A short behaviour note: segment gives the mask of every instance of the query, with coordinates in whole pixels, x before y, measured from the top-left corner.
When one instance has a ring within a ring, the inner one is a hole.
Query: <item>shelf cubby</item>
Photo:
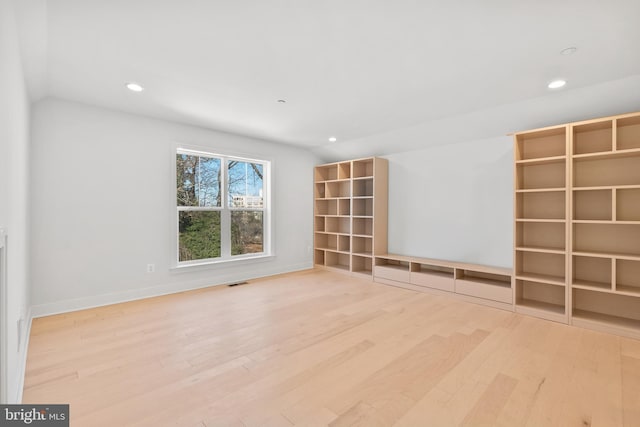
[[[352,255],[352,272],[364,274],[371,276],[373,271],[372,268],[372,257],[365,257],[356,255]]]
[[[340,199],[336,202],[338,202],[337,207],[337,211],[338,215],[343,216],[350,216],[351,212],[351,200],[349,199]]]
[[[314,251],[314,264],[324,266],[325,262],[325,252],[326,251],[317,249],[315,250]]]
[[[373,178],[368,178],[364,179],[353,179],[353,196],[356,197],[373,196]]]
[[[632,188],[630,189],[616,189],[616,221],[636,221],[640,222],[640,188]]]
[[[342,270],[349,271],[350,269],[350,255],[348,254],[341,253],[329,251],[325,251],[325,266],[335,268]]]
[[[335,217],[326,217],[326,231],[330,233],[350,234],[350,224],[349,218]]]
[[[515,274],[517,278],[539,281],[547,284],[561,286],[565,286],[565,255],[535,252],[517,251],[515,262]]]
[[[529,309],[528,313],[553,320],[561,321],[561,316],[565,316],[566,298],[565,288],[544,283],[535,282],[526,280],[516,280],[516,307],[520,306]]]
[[[573,225],[573,251],[581,253],[594,253],[604,255],[623,255],[634,257],[640,257],[640,224],[588,224],[578,223]]]
[[[572,286],[577,287],[608,291],[612,290],[612,259],[606,258],[579,256],[574,255],[572,258],[572,267],[573,275]]]
[[[564,158],[559,160],[542,164],[523,164],[517,165],[516,176],[516,190],[522,190],[564,188],[566,184],[565,169],[566,160]]]
[[[357,160],[353,161],[353,178],[372,177],[374,176],[374,159],[365,159],[363,160]]]
[[[418,273],[436,275],[453,279],[455,276],[455,268],[446,266],[441,266],[428,264],[417,262],[411,262],[411,273]]]
[[[361,236],[371,236],[373,232],[373,220],[370,218],[353,218],[353,234]]]
[[[374,277],[379,278],[408,283],[410,282],[410,262],[400,260],[385,258],[379,258],[375,257]]]
[[[632,117],[622,118],[617,120],[617,150],[640,149],[640,116],[636,116]]]
[[[345,252],[349,253],[351,250],[350,240],[350,236],[346,235],[339,235],[341,236],[337,236],[337,240],[338,244],[337,249],[341,252]]]
[[[566,131],[564,126],[556,128],[517,135],[516,152],[516,160],[528,160],[552,157],[562,156],[566,155]]]
[[[573,187],[579,187],[616,186],[633,185],[640,185],[640,167],[638,167],[640,156],[640,151],[633,156],[619,157],[612,156],[610,157],[585,158],[575,159],[573,170]]]
[[[640,261],[619,259],[615,260],[616,266],[616,291],[639,295],[640,297]]]
[[[320,249],[331,250],[338,250],[338,236],[334,234],[322,233],[315,233],[315,244],[316,248]]]
[[[352,239],[352,252],[355,254],[364,255],[368,255],[368,256],[372,255],[373,251],[373,241],[372,237],[365,237],[353,236]]]
[[[356,199],[353,199],[353,216],[373,216],[373,198],[360,198]]]
[[[351,177],[351,162],[343,162],[338,164],[338,179],[350,179]]]
[[[335,181],[326,183],[326,198],[349,198],[351,195],[351,183],[348,179],[344,181]]]
[[[602,152],[609,152],[613,150],[613,120],[606,120],[604,121],[573,126],[573,155]]]
[[[566,213],[566,198],[565,191],[551,191],[549,192],[518,193],[516,196],[516,214],[518,219],[565,219]]]
[[[314,231],[319,232],[324,232],[325,230],[325,217],[321,216],[315,216],[314,219]]]
[[[315,181],[317,182],[337,180],[338,178],[338,164],[331,164],[315,168]]]
[[[337,215],[338,211],[337,210],[337,206],[338,204],[336,200],[316,200],[316,215]]]
[[[326,194],[326,186],[324,182],[320,183],[315,183],[314,186],[314,197],[317,199],[324,199]]]
[[[612,190],[605,189],[599,190],[582,190],[573,192],[573,220],[589,220],[612,221]]]
[[[533,222],[521,222],[516,224],[516,246],[520,248],[532,248],[557,250],[564,251],[566,246],[565,229],[565,223]]]
[[[410,283],[415,285],[428,287],[445,291],[452,292],[455,290],[455,268],[446,266],[441,266],[426,264],[418,262],[410,262]]]
[[[640,338],[640,298],[601,292],[583,289],[573,289],[573,297],[572,324],[579,326],[583,326],[592,328],[607,332],[614,332],[636,338]]]
[[[456,293],[469,296],[491,300],[506,304],[512,304],[513,293],[511,287],[511,276],[466,269],[456,269],[454,285]]]

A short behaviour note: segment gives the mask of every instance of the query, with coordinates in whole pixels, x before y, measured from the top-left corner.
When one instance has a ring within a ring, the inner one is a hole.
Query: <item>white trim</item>
[[[36,305],[32,306],[31,313],[34,318],[86,309],[131,301],[192,290],[249,280],[280,274],[310,269],[314,266],[310,261],[278,268],[262,269],[258,272],[236,274],[216,275],[215,279],[210,278],[151,287],[101,295]]]
[[[224,265],[231,263],[242,263],[242,261],[249,263],[254,263],[262,261],[269,261],[275,258],[275,254],[269,254],[260,253],[256,254],[251,254],[237,255],[230,259],[221,259],[215,258],[203,260],[189,261],[181,262],[179,265],[170,267],[169,270],[173,272],[174,271],[188,270],[190,271],[195,267],[201,267],[203,268]]]
[[[233,160],[254,162],[263,163],[266,161],[262,159],[255,159],[247,156],[236,154],[235,155],[214,153],[207,149],[203,148],[195,150],[196,149],[183,148],[177,145],[176,152],[180,154],[193,155],[210,158],[217,158],[224,157]]]
[[[23,335],[20,340],[21,342],[21,347],[20,352],[22,356],[19,360],[17,381],[15,401],[18,404],[22,403],[23,394],[26,371],[26,367],[28,352],[30,335],[33,317],[32,314],[32,310],[31,306],[28,310],[26,318],[26,326],[23,330]]]
[[[206,207],[186,206],[177,206],[177,208],[179,212],[184,211],[221,211],[224,209],[221,207]]]
[[[8,374],[8,331],[7,326],[8,322],[7,313],[8,308],[7,303],[7,275],[6,250],[5,246],[6,234],[4,229],[0,227],[0,317],[0,404],[8,403],[8,384],[7,380]]]

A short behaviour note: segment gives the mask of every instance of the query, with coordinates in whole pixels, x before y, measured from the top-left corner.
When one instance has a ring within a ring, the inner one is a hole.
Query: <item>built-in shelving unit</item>
[[[441,260],[390,254],[375,255],[374,274],[374,280],[380,283],[425,292],[454,296],[465,300],[512,311],[513,305],[513,295],[511,270],[503,268]]]
[[[557,127],[515,134],[515,239],[516,311],[589,328],[640,338],[640,114],[636,113],[569,124]],[[545,177],[542,167],[547,168]]]
[[[514,238],[515,310],[521,313],[566,323],[568,322],[567,296],[567,269],[566,265],[568,234],[568,192],[567,187],[569,174],[568,157],[568,139],[566,126],[558,126],[535,131],[516,134],[514,146],[515,166],[515,223]]]
[[[376,253],[386,252],[387,242],[387,209],[388,165],[386,160],[381,158],[366,158],[316,166],[314,173],[314,265],[371,278],[373,270],[373,258]]]
[[[640,245],[640,114],[615,117],[568,125],[573,136],[572,147],[572,190],[571,243],[572,259],[570,264],[572,315],[572,324],[631,336],[640,337]]]

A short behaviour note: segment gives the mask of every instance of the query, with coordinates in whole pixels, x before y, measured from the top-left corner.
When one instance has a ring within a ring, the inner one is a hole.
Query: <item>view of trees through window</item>
[[[182,262],[218,258],[264,252],[264,164],[257,162],[178,152],[176,158],[177,199],[178,217],[178,260]]]

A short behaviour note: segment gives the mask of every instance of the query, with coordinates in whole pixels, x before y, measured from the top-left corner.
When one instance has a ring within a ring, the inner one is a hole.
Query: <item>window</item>
[[[269,205],[268,188],[270,163],[266,161],[233,157],[183,149],[178,149],[176,155],[176,172],[177,240],[177,260],[180,265],[263,256],[269,254],[269,232],[268,221]]]

